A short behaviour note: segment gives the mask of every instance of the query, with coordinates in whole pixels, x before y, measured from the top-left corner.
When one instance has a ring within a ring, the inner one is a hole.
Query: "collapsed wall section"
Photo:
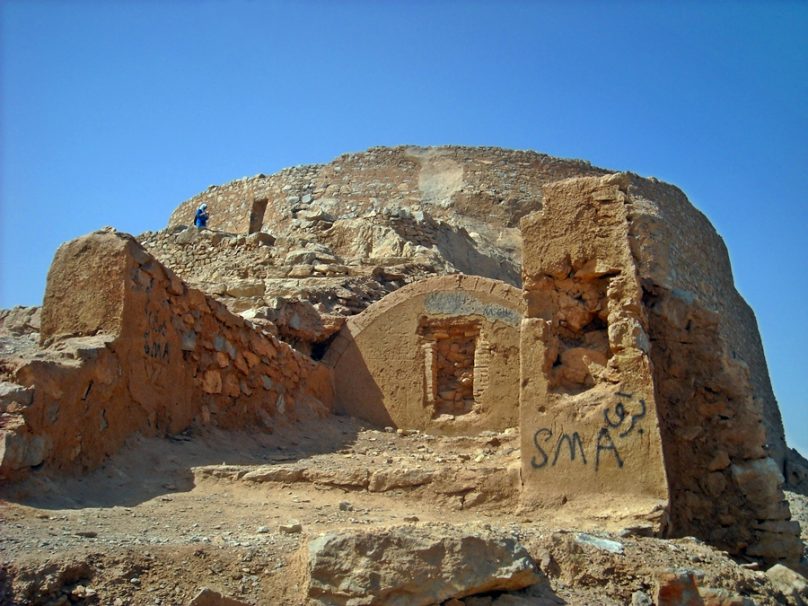
[[[642,291],[628,245],[625,209],[627,179],[624,175],[612,175],[600,178],[571,179],[546,186],[544,209],[521,220],[524,256],[523,274],[527,313],[521,328],[521,419],[523,499],[528,504],[557,507],[571,500],[575,507],[599,511],[644,514],[659,525],[668,496],[652,371],[648,354],[647,320],[641,305]]]
[[[419,429],[448,434],[473,434],[483,430],[502,430],[518,423],[518,365],[519,327],[523,311],[520,291],[500,281],[460,274],[427,279],[399,289],[347,321],[323,360],[334,369],[336,408],[338,412],[362,418],[381,426]]]
[[[0,441],[0,477],[15,477],[43,464],[50,468],[72,470],[91,468],[116,451],[130,434],[163,435],[179,432],[195,422],[226,428],[257,427],[271,428],[278,423],[330,412],[332,400],[330,370],[250,324],[198,290],[191,289],[144,250],[128,235],[103,230],[76,240],[58,250],[49,275],[43,312],[42,339],[50,347],[16,372],[17,382],[34,390],[30,404],[3,414]],[[86,298],[84,290],[71,285],[96,284],[95,301]],[[103,281],[97,284],[100,267]]]

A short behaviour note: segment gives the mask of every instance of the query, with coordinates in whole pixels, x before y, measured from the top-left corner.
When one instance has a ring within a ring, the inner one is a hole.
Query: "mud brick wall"
[[[521,334],[521,396],[520,403],[524,500],[542,506],[559,506],[571,501],[573,506],[613,513],[634,509],[636,513],[651,514],[667,501],[667,479],[663,461],[655,392],[648,355],[647,321],[640,304],[641,290],[628,245],[625,207],[627,178],[622,174],[604,177],[573,179],[546,186],[543,210],[525,217],[521,222],[524,255],[523,278],[528,307]]]
[[[8,478],[34,466],[73,470],[92,468],[118,449],[126,438],[135,432],[150,436],[177,433],[195,422],[224,428],[261,427],[270,430],[279,423],[330,413],[332,401],[330,370],[246,322],[203,293],[190,288],[147,253],[131,236],[103,230],[73,241],[59,248],[49,274],[42,316],[42,341],[49,346],[40,357],[17,371],[17,383],[33,388],[32,403],[5,420],[3,440],[12,446],[1,453],[0,474]]]
[[[401,288],[347,321],[322,361],[334,369],[336,410],[384,426],[421,429],[444,434],[475,434],[483,430],[501,430],[518,424],[518,363],[519,327],[524,307],[520,291],[502,282],[485,278],[460,274],[427,279]]]
[[[529,310],[522,327],[522,467],[526,498],[558,504],[589,494],[588,505],[608,509],[608,503],[598,503],[601,493],[631,494],[634,507],[642,504],[641,496],[657,497],[668,506],[661,527],[672,536],[695,535],[731,552],[767,559],[797,561],[801,552],[798,523],[792,522],[782,491],[780,467],[768,452],[763,400],[757,395],[754,377],[766,372],[740,358],[737,334],[746,318],[744,307],[716,300],[734,291],[723,245],[697,210],[682,206],[682,199],[639,197],[629,174],[573,179],[546,186],[544,210],[523,219],[525,288]],[[667,231],[655,231],[648,225],[662,216],[675,223],[668,229],[688,234],[666,242]]]

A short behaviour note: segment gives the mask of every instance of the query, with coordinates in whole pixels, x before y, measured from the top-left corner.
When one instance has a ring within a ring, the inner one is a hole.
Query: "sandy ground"
[[[521,597],[524,604],[626,604],[637,590],[652,595],[657,574],[676,567],[695,571],[702,585],[749,597],[756,604],[782,603],[763,573],[753,564],[735,562],[725,554],[691,538],[668,540],[639,536],[647,529],[632,511],[606,519],[582,518],[573,506],[526,512],[507,488],[518,469],[518,435],[513,431],[470,438],[440,438],[414,433],[408,435],[371,429],[351,419],[337,417],[323,421],[278,429],[273,435],[194,430],[166,439],[133,439],[123,451],[100,469],[80,477],[33,476],[28,482],[0,488],[0,604],[186,604],[205,586],[249,604],[302,604],[305,579],[301,550],[309,538],[327,530],[436,522],[471,525],[485,523],[516,533],[549,579],[542,598]],[[580,530],[622,542],[624,554],[613,554],[575,540]],[[367,479],[378,469],[400,479],[413,470],[432,481],[402,486]],[[794,515],[808,528],[808,498],[791,494]],[[488,478],[483,486],[470,485],[468,478]]]

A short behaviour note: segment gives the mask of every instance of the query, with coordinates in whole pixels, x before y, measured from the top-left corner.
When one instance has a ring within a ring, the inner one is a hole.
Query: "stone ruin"
[[[525,509],[576,507],[583,515],[606,516],[628,511],[664,536],[696,536],[727,551],[769,561],[797,562],[804,549],[781,488],[785,480],[802,481],[806,470],[788,452],[753,313],[734,288],[727,252],[715,230],[676,187],[627,173],[615,173],[539,154],[482,148],[377,148],[318,167],[301,167],[212,188],[178,206],[165,231],[133,237],[105,229],[61,246],[50,270],[41,318],[41,351],[3,366],[0,478],[12,481],[41,468],[77,472],[97,466],[132,434],[168,435],[194,424],[263,430],[311,416],[351,415],[378,425],[457,436],[517,426],[521,436],[520,501]],[[200,201],[209,203],[212,231],[184,227]]]
[[[15,370],[14,379],[22,386],[4,395],[2,442],[0,446],[0,478],[12,479],[38,466],[70,471],[85,471],[98,465],[132,434],[163,435],[177,433],[195,422],[227,428],[271,428],[279,417],[297,419],[328,414],[332,407],[331,371],[270,334],[254,329],[248,322],[202,292],[188,287],[176,275],[144,250],[132,237],[109,230],[97,232],[68,243],[59,248],[50,271],[41,316],[41,343],[47,347]]]

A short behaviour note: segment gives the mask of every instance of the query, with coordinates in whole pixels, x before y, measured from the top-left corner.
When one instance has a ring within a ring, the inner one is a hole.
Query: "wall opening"
[[[552,312],[559,320],[556,326],[556,356],[549,374],[550,389],[554,392],[566,395],[576,395],[592,388],[601,380],[609,359],[612,354],[609,342],[608,329],[609,299],[607,294],[611,275],[591,280],[566,280],[555,284],[554,298],[562,303],[562,309]]]
[[[260,199],[254,199],[251,206],[249,225],[249,233],[255,233],[260,232],[263,224],[264,215],[268,204],[268,198],[262,198]]]
[[[424,363],[426,393],[425,404],[433,408],[433,419],[442,415],[463,415],[476,411],[475,382],[475,363],[477,346],[480,338],[480,325],[478,321],[463,319],[438,319],[420,318],[418,333],[423,337]]]

